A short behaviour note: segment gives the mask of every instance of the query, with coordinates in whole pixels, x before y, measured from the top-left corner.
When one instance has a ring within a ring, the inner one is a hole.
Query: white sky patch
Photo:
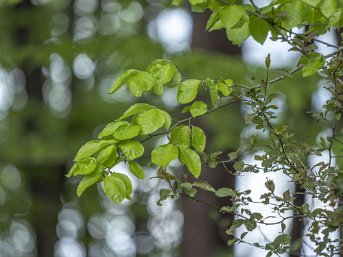
[[[162,43],[168,52],[179,52],[184,51],[190,48],[191,41],[192,27],[193,24],[191,15],[186,11],[180,8],[174,9],[167,9],[163,11],[158,15],[156,19],[152,20],[148,25],[148,33],[151,38]]]

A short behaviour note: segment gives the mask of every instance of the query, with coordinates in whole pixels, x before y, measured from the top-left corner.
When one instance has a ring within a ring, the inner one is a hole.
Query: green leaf
[[[304,2],[310,5],[310,6],[317,7],[321,1],[322,0],[301,0]]]
[[[131,199],[131,195],[133,190],[131,181],[127,175],[120,173],[114,173],[110,176],[115,177],[116,177],[122,180],[125,185],[125,189],[126,189],[125,193],[125,197],[129,200],[133,200]]]
[[[130,77],[140,72],[138,70],[130,69],[126,71],[117,78],[113,84],[110,90],[109,89],[109,94],[112,94],[122,87],[124,85],[125,85]]]
[[[113,136],[115,139],[122,140],[131,139],[137,136],[139,133],[141,129],[140,126],[134,125],[129,123],[125,123],[116,128],[115,132],[114,130]]]
[[[171,123],[172,119],[171,121],[171,116],[165,111],[161,111],[164,116],[165,122],[163,125],[163,127],[166,131],[167,130],[170,128]]]
[[[212,106],[215,106],[218,100],[219,100],[218,89],[217,83],[214,83],[214,81],[210,79],[206,79],[206,84],[209,88],[210,95],[211,101]]]
[[[182,0],[173,0],[172,3],[172,5],[177,6],[182,5],[180,4],[184,1]]]
[[[265,20],[260,17],[257,17],[253,15],[251,16],[250,17],[249,26],[249,30],[252,36],[255,40],[261,44],[263,44],[267,37],[269,30],[269,24]]]
[[[96,169],[97,165],[96,159],[91,157],[85,159],[83,159],[77,162],[73,165],[71,169],[67,175],[67,177],[79,175],[87,175],[91,173]]]
[[[200,101],[196,101],[191,105],[190,110],[190,112],[193,118],[194,117],[200,116],[204,114],[208,111],[207,105],[204,102]]]
[[[76,155],[74,159],[74,161],[79,161],[83,159],[87,158],[91,156],[98,151],[103,148],[110,144],[111,142],[103,140],[92,140],[90,141],[89,141],[80,148]]]
[[[219,80],[217,84],[218,90],[218,91],[222,93],[223,96],[228,96],[232,93],[233,89],[232,90],[233,84],[234,86],[233,80],[229,79],[225,80]]]
[[[247,230],[250,231],[254,231],[252,230],[256,229],[257,226],[256,221],[248,219],[244,221],[244,224]]]
[[[221,188],[219,189],[215,192],[216,196],[221,197],[235,197],[237,195],[235,191],[233,189],[229,188]]]
[[[143,170],[141,166],[137,163],[133,161],[129,161],[128,164],[129,164],[129,168],[132,174],[133,174],[138,178],[140,179],[144,179],[145,175]]]
[[[285,245],[290,243],[291,242],[291,238],[290,235],[286,234],[282,234],[278,236],[277,236],[274,241],[273,244],[278,245]]]
[[[106,125],[102,131],[98,134],[98,138],[103,138],[108,136],[112,136],[117,128],[122,125],[124,124],[128,124],[128,122],[124,121],[117,121],[115,122],[111,122]]]
[[[122,179],[116,176],[106,176],[104,179],[103,188],[106,195],[114,202],[118,204],[122,202],[126,197],[126,186]]]
[[[136,73],[131,76],[130,77],[127,82],[130,90],[133,95],[137,97],[140,97],[144,91],[149,91],[156,85],[157,81],[150,73],[143,71],[140,72]]]
[[[208,31],[212,31],[220,29],[224,27],[224,25],[220,19],[220,14],[218,9],[217,11],[213,11],[206,25],[206,30]]]
[[[337,7],[337,0],[325,0],[321,2],[320,9],[324,16],[328,18],[336,11]]]
[[[160,192],[160,198],[157,202],[157,205],[162,206],[162,203],[161,202],[167,199],[171,193],[173,191],[166,189],[161,189]]]
[[[171,132],[169,136],[170,138],[170,142],[177,145],[189,146],[190,144],[191,130],[189,126],[181,125],[176,127],[171,131]]]
[[[178,102],[182,104],[186,104],[191,102],[195,99],[197,95],[198,89],[200,82],[200,80],[193,79],[189,79],[182,82],[178,85],[177,100]]]
[[[313,52],[313,53],[308,54],[308,57],[304,56],[301,57],[299,63],[300,64],[304,64],[304,66],[302,69],[302,73],[303,77],[305,77],[310,76],[314,74],[325,65],[325,60],[323,56],[321,54]]]
[[[191,136],[192,146],[197,150],[200,152],[203,152],[206,145],[206,137],[204,132],[201,128],[194,126],[192,126],[191,129]]]
[[[151,154],[151,159],[153,163],[159,166],[163,166],[164,167],[168,165],[170,161],[171,161],[178,158],[178,150],[176,146],[172,144],[164,144],[166,145],[161,145],[154,149]]]
[[[141,134],[144,135],[150,134],[154,132],[160,128],[164,125],[166,121],[165,118],[166,115],[160,110],[156,108],[155,108],[147,110],[141,113],[135,118],[135,122],[141,129]]]
[[[77,196],[80,197],[87,188],[100,181],[102,177],[103,169],[103,168],[104,167],[100,166],[93,172],[83,177],[79,184],[77,188]]]
[[[100,163],[105,163],[111,156],[112,158],[112,153],[114,152],[116,157],[116,149],[117,149],[116,145],[110,145],[99,151],[99,152],[96,158],[97,162]]]
[[[142,156],[144,152],[144,148],[140,142],[133,140],[126,140],[119,143],[119,145],[120,150],[121,150],[128,160],[133,160]]]
[[[233,28],[241,19],[246,13],[242,6],[236,5],[228,5],[230,6],[226,6],[221,9],[219,15],[222,22],[227,29]]]
[[[147,67],[146,71],[150,73],[156,78],[158,83],[164,85],[170,82],[173,78],[178,70],[175,65],[170,62],[169,60],[163,59],[158,59],[154,61]]]
[[[192,184],[195,187],[197,187],[210,192],[216,192],[216,190],[206,181],[197,181]]]
[[[194,151],[184,146],[180,146],[179,149],[179,159],[181,163],[183,163],[194,177],[197,178],[200,176],[201,172],[201,160],[198,154]]]
[[[144,103],[136,103],[126,110],[122,116],[117,119],[117,121],[119,121],[125,119],[129,117],[140,113],[146,110],[154,108],[154,106]]]
[[[249,36],[250,35],[249,26],[248,22],[245,22],[241,27],[237,28],[227,29],[226,33],[228,38],[233,44],[237,45],[241,45]]]

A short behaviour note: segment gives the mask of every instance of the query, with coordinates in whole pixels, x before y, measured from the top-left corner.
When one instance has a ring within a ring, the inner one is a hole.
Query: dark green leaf
[[[171,193],[173,191],[166,189],[161,189],[160,192],[160,198],[157,202],[157,205],[162,206],[162,203],[161,202],[167,199]]]
[[[269,23],[260,17],[258,17],[253,15],[251,16],[250,17],[249,26],[249,30],[252,36],[255,40],[261,44],[263,44],[267,37],[269,30]]]

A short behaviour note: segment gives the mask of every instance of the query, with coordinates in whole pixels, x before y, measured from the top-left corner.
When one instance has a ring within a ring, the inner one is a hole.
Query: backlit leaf
[[[92,140],[90,141],[89,141],[80,148],[76,155],[74,159],[74,161],[79,161],[83,159],[87,158],[91,156],[98,151],[106,146],[110,144],[110,143],[104,140]]]
[[[104,191],[107,196],[114,202],[118,204],[122,202],[126,197],[126,188],[125,184],[121,178],[114,176],[107,176],[104,178],[103,187]]]
[[[141,134],[144,135],[150,134],[154,132],[160,128],[164,125],[166,121],[165,118],[165,114],[160,110],[156,108],[154,108],[148,110],[141,113],[135,118],[135,122],[141,129]]]
[[[104,168],[100,166],[93,172],[83,177],[79,184],[77,188],[77,196],[80,197],[87,188],[100,181],[102,177],[103,169]]]
[[[120,178],[122,180],[125,185],[125,187],[126,191],[125,196],[128,200],[132,200],[131,197],[131,195],[133,190],[131,181],[127,175],[120,173],[114,173],[110,176]]]
[[[144,103],[136,103],[126,110],[122,116],[117,119],[117,121],[119,121],[125,119],[129,117],[137,114],[149,109],[154,108],[154,106]]]
[[[129,78],[135,74],[139,73],[139,71],[138,70],[130,69],[126,71],[117,78],[113,84],[110,90],[109,89],[109,94],[112,94],[122,87],[122,86],[126,84]]]
[[[73,165],[71,169],[67,175],[67,177],[79,175],[87,175],[91,173],[96,169],[97,165],[96,159],[91,157],[85,159],[83,159],[77,162]]]
[[[120,150],[121,150],[128,160],[133,160],[142,156],[144,152],[144,148],[140,142],[133,140],[126,140],[119,143],[119,145]]]
[[[200,116],[204,114],[208,111],[207,106],[204,102],[200,101],[196,101],[191,105],[190,110],[190,112],[193,118],[194,117]]]
[[[223,7],[220,11],[220,18],[222,22],[227,29],[233,28],[241,19],[246,13],[242,6],[236,5],[230,5]]]
[[[141,72],[133,74],[128,80],[128,83],[127,81],[130,90],[133,95],[137,97],[140,97],[144,91],[148,91],[152,89],[156,84],[157,82],[155,78],[149,73],[144,71],[141,71]]]
[[[144,179],[145,175],[143,170],[141,166],[137,163],[133,161],[129,161],[128,164],[129,164],[129,168],[132,174],[134,174],[137,178]]]
[[[198,89],[200,82],[200,80],[193,79],[189,79],[182,82],[178,85],[177,100],[178,102],[182,104],[186,104],[189,103],[195,99],[197,95]]]
[[[176,127],[171,131],[170,136],[170,142],[177,145],[189,146],[190,144],[191,131],[189,126],[181,125]]]
[[[166,145],[161,145],[154,149],[151,154],[151,158],[152,162],[159,166],[164,166],[164,167],[168,165],[170,161],[171,161],[178,158],[178,150],[176,146],[172,144],[164,144]]]
[[[113,136],[115,139],[122,140],[130,139],[136,137],[139,133],[141,128],[139,126],[128,123],[125,123],[116,128],[116,129],[113,134]]]
[[[197,150],[200,152],[203,152],[206,145],[206,137],[204,132],[201,128],[194,126],[192,126],[191,134],[192,146]]]
[[[183,163],[194,177],[197,178],[200,176],[201,172],[201,160],[198,154],[194,151],[189,148],[184,146],[180,146],[179,149],[179,159],[181,163]]]
[[[269,26],[268,22],[259,17],[253,15],[251,16],[250,17],[249,26],[249,30],[252,36],[255,40],[261,44],[263,44],[267,37],[269,30]]]

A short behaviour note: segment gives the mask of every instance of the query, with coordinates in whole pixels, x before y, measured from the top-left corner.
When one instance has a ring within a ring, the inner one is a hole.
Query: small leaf
[[[133,161],[129,161],[128,164],[129,164],[129,168],[132,174],[133,174],[138,178],[140,179],[144,179],[145,175],[143,170],[141,166],[137,163]]]
[[[203,152],[206,145],[206,137],[204,132],[201,128],[194,126],[192,126],[191,129],[191,134],[192,146],[197,150],[200,152]]]
[[[125,123],[117,127],[113,134],[113,136],[115,139],[122,140],[131,139],[137,136],[139,133],[141,129],[140,126],[134,125],[129,123]]]
[[[127,118],[128,117],[138,114],[144,111],[149,109],[154,108],[154,106],[144,103],[136,103],[126,110],[122,116],[117,119],[117,121],[119,121]]]
[[[67,175],[67,177],[79,175],[87,175],[91,173],[96,169],[97,165],[96,159],[91,157],[85,159],[83,159],[77,162],[73,165],[71,169]]]
[[[171,161],[178,158],[178,150],[176,146],[172,144],[164,144],[166,145],[161,145],[154,149],[151,154],[151,158],[152,162],[159,166],[163,166],[164,167],[168,165],[170,161]]]
[[[194,117],[200,116],[204,114],[208,111],[207,106],[204,102],[200,101],[196,101],[191,105],[190,110],[190,112],[193,118]]]
[[[125,197],[129,200],[133,200],[131,199],[131,195],[133,190],[131,181],[127,175],[120,173],[114,173],[110,176],[115,177],[116,177],[122,180],[122,181],[125,185],[125,189],[126,189],[125,193]]]
[[[74,161],[79,161],[83,159],[87,158],[91,156],[98,151],[103,148],[110,144],[110,142],[103,140],[92,140],[90,141],[89,141],[80,148],[76,155],[74,159]]]
[[[150,73],[143,71],[140,72],[136,73],[129,77],[128,82],[127,81],[130,90],[133,95],[137,97],[140,97],[144,91],[149,91],[156,85],[157,81]]]
[[[201,172],[201,160],[198,154],[194,151],[189,148],[182,146],[180,146],[179,149],[179,159],[181,163],[183,163],[194,177],[197,178],[200,176]]]
[[[221,197],[235,197],[237,195],[235,191],[233,189],[229,188],[221,188],[215,191],[216,196]]]
[[[140,142],[133,140],[126,140],[119,143],[119,145],[120,150],[121,150],[128,160],[133,160],[142,156],[144,152],[144,148]]]
[[[106,125],[102,131],[98,134],[98,138],[104,138],[102,137],[112,136],[117,128],[122,125],[124,124],[128,124],[128,122],[124,121],[117,121],[115,122],[111,122]]]
[[[198,91],[199,83],[200,85],[200,80],[193,79],[189,79],[182,82],[178,85],[177,100],[178,102],[182,104],[186,104],[192,102],[196,97]]]
[[[248,38],[250,34],[249,27],[249,23],[247,22],[245,22],[241,27],[237,28],[228,29],[226,32],[228,38],[232,43],[236,45],[240,45]]]
[[[141,129],[141,134],[144,135],[150,134],[154,132],[160,128],[164,125],[166,121],[165,118],[166,115],[160,110],[156,108],[155,108],[147,110],[141,113],[135,118],[135,122]]]
[[[217,83],[214,83],[214,81],[210,79],[206,79],[206,85],[208,86],[210,94],[211,102],[212,106],[215,106],[218,100],[219,100],[218,89]]]
[[[216,190],[206,181],[197,181],[192,184],[195,187],[197,187],[210,192],[216,192]]]
[[[166,189],[161,189],[160,192],[160,198],[157,202],[157,205],[162,206],[162,203],[161,202],[167,199],[171,193],[173,191]]]
[[[114,176],[106,176],[104,179],[103,188],[106,195],[114,202],[118,204],[122,202],[126,197],[126,188],[125,184],[121,178]]]
[[[206,25],[206,29],[207,31],[211,31],[223,28],[224,26],[224,25],[220,19],[219,11],[213,11],[211,15],[208,20],[208,21]]]
[[[261,18],[253,15],[250,16],[249,26],[249,30],[252,36],[255,40],[261,44],[263,44],[267,37],[269,30],[269,26],[268,22]]]
[[[308,54],[308,57],[304,56],[301,57],[299,61],[300,64],[304,64],[304,66],[302,69],[303,78],[304,77],[310,76],[314,74],[325,65],[325,60],[323,56],[321,54],[313,52],[313,53]]]
[[[116,149],[117,149],[116,145],[110,145],[106,147],[100,151],[99,152],[96,158],[97,162],[99,163],[103,163],[107,161],[112,155],[113,151],[114,152],[116,153]]]
[[[122,87],[127,82],[130,77],[140,72],[137,70],[131,69],[126,71],[117,78],[113,84],[110,90],[109,89],[109,94],[112,94]]]
[[[189,146],[190,144],[191,130],[189,126],[181,125],[176,127],[171,131],[171,132],[169,136],[170,138],[170,142],[177,145]]]
[[[181,5],[183,1],[184,0],[173,0],[172,3],[172,5],[177,6]]]
[[[244,221],[244,224],[247,230],[249,231],[253,231],[257,226],[256,221],[248,219]]]
[[[80,197],[87,188],[100,181],[102,177],[103,169],[103,167],[99,166],[96,170],[96,171],[83,177],[79,184],[77,188],[77,196]]]
[[[219,80],[217,84],[218,90],[218,91],[222,93],[223,96],[228,96],[232,93],[233,89],[232,91],[233,84],[234,86],[233,80],[229,79],[225,80]]]

